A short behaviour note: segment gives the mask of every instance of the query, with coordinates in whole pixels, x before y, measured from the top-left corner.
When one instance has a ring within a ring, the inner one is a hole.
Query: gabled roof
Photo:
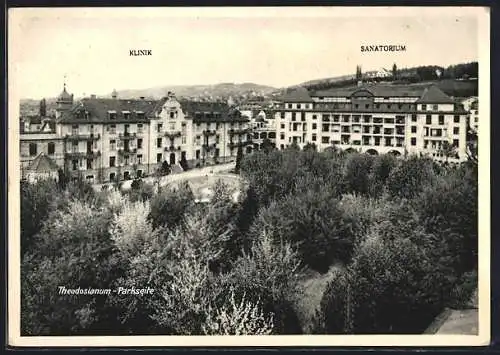
[[[158,101],[154,100],[136,99],[129,99],[97,98],[84,98],[73,106],[71,110],[64,112],[58,122],[67,123],[117,122],[148,122],[147,117],[153,113],[158,106]],[[109,115],[110,111],[116,113],[116,119],[110,120]],[[129,118],[125,118],[124,112],[130,112]],[[144,118],[138,117],[138,112],[144,113]],[[88,116],[84,115],[87,111]]]
[[[425,89],[422,95],[419,100],[417,100],[418,103],[431,104],[442,104],[455,103],[452,99],[436,86],[433,85]]]
[[[312,96],[319,97],[350,97],[354,93],[363,89],[369,91],[376,97],[421,97],[425,90],[430,84],[395,85],[385,84],[381,84],[379,85],[364,85],[360,87],[356,86],[352,86],[347,88],[335,88],[333,89],[316,91]]]
[[[58,167],[56,163],[50,158],[42,152],[33,160],[28,168],[29,171],[39,173],[44,173],[53,172],[58,170]]]
[[[195,122],[225,122],[238,121],[245,122],[249,121],[247,117],[242,115],[240,111],[224,102],[205,102],[197,101],[181,100],[180,102],[182,110],[187,117],[191,118]]]

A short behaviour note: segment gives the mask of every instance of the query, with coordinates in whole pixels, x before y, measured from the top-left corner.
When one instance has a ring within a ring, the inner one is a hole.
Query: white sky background
[[[93,94],[107,95],[114,89],[136,89],[172,85],[216,84],[222,82],[250,82],[278,87],[293,85],[310,80],[354,73],[357,64],[361,64],[364,71],[385,67],[390,69],[395,61],[399,68],[421,65],[447,65],[478,60],[477,14],[481,8],[407,8],[402,10],[382,8],[248,8],[244,9],[226,8],[202,10],[194,8],[124,9],[15,9],[11,16],[9,59],[14,69],[16,91],[24,98],[54,97],[61,91],[64,75],[67,75],[68,90],[77,96]],[[406,52],[360,52],[360,45],[401,44],[406,46]],[[129,49],[151,49],[153,56],[129,57]]]

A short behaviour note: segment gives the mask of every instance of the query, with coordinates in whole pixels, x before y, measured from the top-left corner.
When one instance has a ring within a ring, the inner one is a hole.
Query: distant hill
[[[253,92],[257,95],[267,95],[277,90],[278,89],[268,86],[251,83],[243,83],[239,84],[231,83],[219,83],[221,84],[209,85],[186,85],[164,86],[145,89],[139,89],[117,90],[118,97],[125,98],[147,97],[148,98],[160,98],[165,96],[170,91],[175,93],[179,97],[195,97],[199,96],[206,97],[226,97],[231,96],[252,95]]]

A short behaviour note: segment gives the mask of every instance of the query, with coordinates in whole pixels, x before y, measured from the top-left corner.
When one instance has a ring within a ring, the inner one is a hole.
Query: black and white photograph
[[[11,8],[8,13],[9,275],[9,344],[17,346],[295,346],[488,345],[490,337],[489,18],[487,7],[357,7],[55,8]]]

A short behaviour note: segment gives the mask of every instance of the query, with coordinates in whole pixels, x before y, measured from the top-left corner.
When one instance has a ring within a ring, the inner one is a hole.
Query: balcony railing
[[[229,148],[232,149],[240,147],[240,146],[243,147],[253,144],[253,141],[251,140],[245,140],[247,141],[239,142],[229,142],[228,145]]]
[[[166,148],[165,146],[164,151],[180,151],[181,149],[181,147],[180,146],[176,147],[172,145],[167,147]]]
[[[122,156],[124,155],[133,154],[137,153],[137,148],[120,148],[122,149],[118,149],[118,154]]]
[[[179,131],[171,131],[169,132],[165,132],[164,136],[168,138],[173,139],[179,137],[181,137],[181,132]]]
[[[203,133],[203,135],[208,136],[215,135],[216,133],[216,131],[214,130],[204,130]]]
[[[101,152],[97,150],[88,150],[86,151],[74,151],[66,152],[65,155],[66,158],[96,158],[101,156]]]
[[[124,132],[126,133],[120,133],[119,135],[119,139],[123,140],[134,139],[135,139],[137,135],[134,131],[134,133]]]
[[[65,138],[66,140],[71,141],[89,141],[98,140],[100,139],[100,135],[99,133],[95,134],[92,133],[88,134],[76,134],[66,135]]]
[[[240,129],[231,129],[228,131],[229,135],[240,135],[245,134],[250,132],[250,129],[248,128],[242,128]]]
[[[210,144],[203,144],[202,147],[205,151],[209,151],[216,148],[216,144],[214,143]]]

